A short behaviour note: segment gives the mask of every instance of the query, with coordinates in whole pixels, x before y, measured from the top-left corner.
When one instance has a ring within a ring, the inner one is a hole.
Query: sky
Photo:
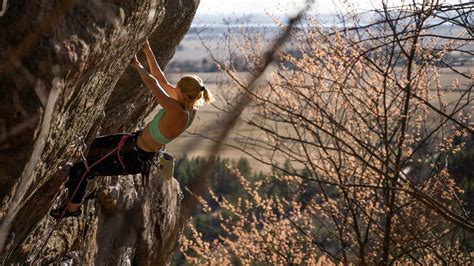
[[[268,12],[273,13],[290,13],[302,7],[306,1],[302,0],[201,0],[198,12],[203,13],[221,14],[242,13],[250,14],[251,13],[264,13]],[[316,2],[317,8],[322,13],[329,13],[334,10],[334,1],[330,0],[320,1]],[[371,0],[353,0],[354,1],[366,4]]]
[[[265,23],[273,24],[269,14],[275,17],[288,17],[293,15],[304,7],[306,0],[201,0],[193,24],[196,25],[218,24],[224,20],[232,21],[232,19],[250,15],[265,15],[259,16],[257,21],[254,16],[251,22],[260,24]],[[316,11],[319,14],[330,14],[335,13],[336,7],[342,0],[317,0],[313,5],[312,12]],[[367,10],[371,8],[370,0],[347,0],[359,7]],[[380,0],[371,0],[375,2]]]
[[[243,14],[253,14],[266,13],[268,12],[274,14],[292,14],[297,10],[298,10],[305,4],[306,0],[201,0],[198,10],[198,14],[212,14],[216,15]],[[336,9],[342,7],[343,2],[348,3],[353,7],[363,12],[368,10],[373,9],[374,4],[377,5],[382,1],[380,0],[316,0],[313,10],[321,14],[335,13]],[[393,4],[398,4],[402,3],[402,0],[389,0],[387,1]],[[445,2],[455,3],[461,1],[459,0],[441,0]],[[470,0],[460,0],[465,2]]]

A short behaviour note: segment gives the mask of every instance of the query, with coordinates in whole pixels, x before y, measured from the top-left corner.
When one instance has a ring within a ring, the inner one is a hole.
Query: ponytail
[[[205,104],[209,104],[215,100],[211,92],[204,86],[201,78],[195,75],[186,75],[188,76],[183,76],[180,80],[177,85],[183,93],[185,97],[185,103],[188,108],[193,108]]]
[[[201,91],[202,91],[202,95],[204,102],[205,105],[207,105],[211,103],[215,100],[212,94],[206,87],[202,86]]]

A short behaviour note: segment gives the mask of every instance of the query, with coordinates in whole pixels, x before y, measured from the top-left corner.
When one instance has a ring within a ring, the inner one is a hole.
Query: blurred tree
[[[211,242],[203,242],[198,229],[191,226],[192,236],[182,240],[182,251],[188,260],[198,263],[227,263],[236,257],[244,264],[252,263],[291,264],[326,262],[349,264],[440,263],[466,264],[471,262],[472,250],[468,243],[474,230],[459,187],[449,169],[448,158],[460,162],[462,155],[463,142],[455,142],[456,137],[472,136],[472,74],[443,61],[447,53],[457,52],[469,57],[472,53],[464,48],[473,40],[470,13],[474,3],[447,4],[438,1],[408,2],[391,8],[382,1],[382,8],[373,11],[373,22],[365,26],[357,13],[347,14],[335,30],[326,29],[315,17],[309,16],[305,25],[294,31],[290,51],[280,53],[280,61],[269,75],[266,84],[259,84],[258,90],[251,90],[232,63],[221,63],[220,67],[234,80],[236,92],[252,95],[253,104],[249,113],[241,119],[260,133],[238,138],[236,147],[262,163],[272,166],[274,175],[252,183],[234,168],[235,174],[249,196],[234,203],[222,198],[214,198],[219,205],[208,211],[220,219],[222,228],[226,233]],[[239,39],[250,74],[259,75],[264,68],[265,42],[256,31],[249,31]],[[447,67],[452,82],[450,87],[442,86],[441,74],[440,63]],[[472,171],[472,165],[457,167],[452,162],[453,169]],[[233,101],[229,97],[227,110],[234,110]],[[219,216],[221,209],[227,210],[232,216]],[[429,167],[421,172],[414,168],[419,166]]]

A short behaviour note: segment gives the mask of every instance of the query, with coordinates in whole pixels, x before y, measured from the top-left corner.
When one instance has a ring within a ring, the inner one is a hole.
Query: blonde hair
[[[182,92],[186,107],[190,109],[200,106],[209,104],[215,100],[211,92],[205,87],[201,78],[196,75],[186,75],[181,78],[177,84],[177,86]]]

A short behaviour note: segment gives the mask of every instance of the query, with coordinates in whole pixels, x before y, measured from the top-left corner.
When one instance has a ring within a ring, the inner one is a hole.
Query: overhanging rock
[[[151,35],[150,41],[160,63],[163,67],[169,60],[191,23],[199,2],[190,0],[174,1],[157,0],[153,1],[97,1],[93,0],[37,1],[8,1],[8,7],[0,19],[0,150],[0,193],[1,207],[0,256],[2,264],[31,262],[52,225],[52,220],[46,215],[57,196],[67,173],[67,163],[79,159],[95,136],[102,134],[133,130],[154,106],[149,92],[141,86],[138,78],[128,66],[131,58],[140,48],[144,38]],[[72,259],[86,264],[103,263],[121,258],[137,261],[136,255],[146,249],[147,242],[143,238],[143,228],[127,235],[121,242],[117,240],[125,235],[113,230],[103,242],[93,237],[101,234],[114,215],[126,217],[132,212],[137,217],[149,215],[143,208],[118,208],[115,213],[102,209],[108,198],[96,199],[94,191],[101,192],[117,183],[119,202],[147,202],[142,194],[132,195],[139,185],[139,177],[117,178],[100,179],[88,192],[92,199],[87,202],[84,215],[79,219],[69,219],[62,224],[46,247],[48,251],[37,257],[44,262],[56,262],[62,259]],[[115,247],[115,252],[104,252],[111,239],[124,245]],[[170,194],[162,197],[176,198],[177,190],[160,187],[160,191]],[[159,201],[151,201],[149,209],[160,208]],[[171,254],[153,254],[167,260]],[[148,223],[144,226],[167,226],[164,224]],[[143,260],[140,264],[148,264],[155,260]],[[155,241],[164,241],[159,236],[155,235]],[[138,219],[137,224],[147,219]]]

